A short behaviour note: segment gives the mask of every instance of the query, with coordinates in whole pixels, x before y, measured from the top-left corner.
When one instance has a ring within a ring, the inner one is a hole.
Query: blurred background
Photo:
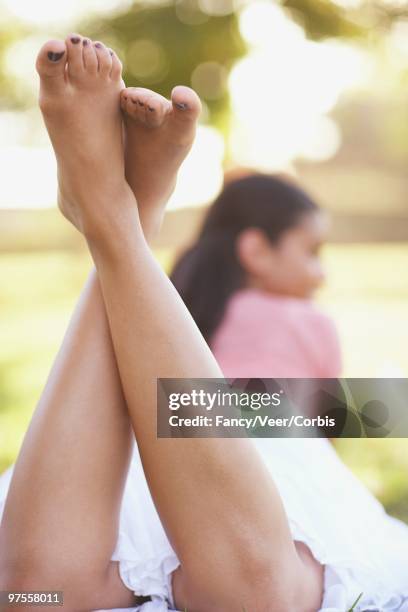
[[[134,2],[130,0],[0,0],[0,309],[0,472],[13,462],[91,263],[80,238],[56,211],[55,164],[36,104],[38,82],[34,69],[36,50],[49,37],[65,37],[70,30],[100,39],[116,49],[124,62],[126,84],[148,86],[168,96],[174,84],[188,84],[199,92],[205,106],[195,146],[183,166],[155,252],[167,270],[178,251],[192,241],[206,207],[220,190],[224,173],[242,167],[290,173],[311,192],[332,218],[331,237],[323,253],[329,280],[317,299],[337,323],[343,348],[345,377],[404,377],[408,375],[408,9],[407,0],[155,0]],[[397,440],[343,440],[335,443],[342,457],[394,515],[408,522],[408,442]]]

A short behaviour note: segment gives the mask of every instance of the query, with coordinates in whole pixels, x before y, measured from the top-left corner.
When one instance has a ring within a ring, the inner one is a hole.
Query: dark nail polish
[[[178,109],[183,110],[187,109],[188,107],[189,106],[185,103],[175,103],[175,105]]]
[[[49,51],[51,52],[48,52],[48,59],[53,62],[58,62],[63,56],[65,52],[64,51],[57,53],[53,52]]]
[[[113,56],[114,54],[115,53],[111,50],[109,50],[110,55]]]
[[[154,108],[149,106],[148,109],[150,112],[154,112],[156,110]]]
[[[96,44],[95,42],[95,47],[99,49],[103,48],[102,47],[102,44],[98,42]]]
[[[76,44],[80,43],[80,38],[78,37],[71,37],[71,39],[70,39],[73,44]]]
[[[138,101],[138,103],[142,108],[144,105],[144,103],[140,101]]]
[[[131,99],[131,100],[133,104],[137,104],[138,102],[139,101],[135,99]]]
[[[86,39],[84,39],[83,42],[83,46],[87,46],[89,43],[90,42]]]

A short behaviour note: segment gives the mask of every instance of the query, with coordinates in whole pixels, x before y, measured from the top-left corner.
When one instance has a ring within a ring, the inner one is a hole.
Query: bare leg
[[[111,345],[111,341],[96,274],[92,273],[74,315],[42,396],[34,414],[15,467],[0,530],[0,565],[4,589],[23,588],[30,590],[64,590],[66,610],[130,606],[135,599],[120,580],[116,564],[109,562],[116,542],[119,511],[132,443],[132,434]]]
[[[109,562],[116,542],[120,504],[130,456],[133,435],[123,395],[97,276],[93,271],[85,288],[44,391],[35,412],[16,465],[0,529],[0,589],[63,589],[65,593],[65,609],[73,610],[130,606],[135,603],[134,595],[124,586],[119,576],[117,564]],[[65,88],[64,72],[67,55],[77,63],[83,48],[81,38],[73,35],[66,45],[61,42],[47,44],[39,55],[38,66],[42,79],[42,96],[55,93],[62,82]],[[89,44],[87,48],[88,67],[96,77],[99,66],[97,51]],[[118,83],[116,105],[119,105],[120,67],[118,63],[116,77]],[[56,62],[47,53],[64,54]]]

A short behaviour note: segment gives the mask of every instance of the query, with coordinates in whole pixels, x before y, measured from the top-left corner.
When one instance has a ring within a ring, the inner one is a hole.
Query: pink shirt
[[[320,311],[311,301],[274,295],[254,289],[245,289],[237,292],[228,302],[223,321],[212,338],[211,347],[225,376],[229,378],[266,378],[270,377],[293,378],[313,377],[320,378],[333,378],[341,376],[341,355],[336,329],[331,319]]]

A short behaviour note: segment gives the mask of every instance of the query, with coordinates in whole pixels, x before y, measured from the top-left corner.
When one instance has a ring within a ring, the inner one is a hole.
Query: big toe
[[[67,60],[67,55],[65,42],[60,40],[51,40],[43,45],[37,57],[36,66],[37,71],[41,79],[48,82],[51,79],[54,84],[59,81],[58,76],[62,79],[64,78],[65,68]]]
[[[201,112],[202,107],[200,99],[193,89],[185,86],[176,86],[172,91],[171,98],[173,109],[177,117],[182,120],[193,121],[197,120]]]

